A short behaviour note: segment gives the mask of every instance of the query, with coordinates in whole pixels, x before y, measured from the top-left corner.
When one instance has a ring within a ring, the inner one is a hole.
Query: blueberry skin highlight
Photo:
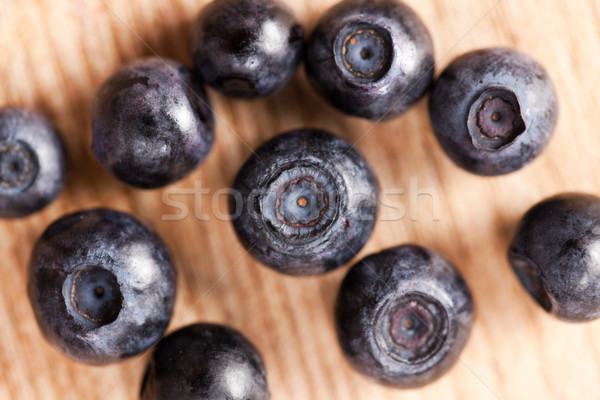
[[[344,354],[355,369],[383,384],[403,388],[422,386],[438,378],[452,366],[465,345],[470,333],[474,317],[474,306],[470,290],[458,271],[439,255],[425,248],[414,245],[402,245],[367,257],[352,267],[342,283],[335,307],[335,320],[338,339]]]
[[[315,90],[334,106],[346,114],[373,120],[386,120],[402,114],[424,96],[431,84],[434,74],[434,53],[432,40],[427,29],[419,18],[407,5],[395,0],[346,0],[337,4],[322,17],[311,35],[307,46],[306,71]]]
[[[265,368],[260,355],[252,343],[236,330],[225,326],[206,323],[197,323],[177,330],[159,342],[147,366],[141,389],[140,400],[194,400],[198,399],[215,400],[270,400]]]
[[[239,171],[233,186],[234,192],[230,205],[235,230],[241,242],[258,260],[277,271],[291,275],[314,275],[328,272],[339,267],[354,257],[370,237],[377,217],[379,186],[377,180],[365,158],[344,140],[324,131],[305,129],[281,134],[260,147]]]
[[[0,108],[0,218],[19,218],[24,217],[42,209],[56,198],[62,189],[66,180],[67,170],[66,154],[63,143],[58,133],[48,120],[35,112],[20,108],[12,107]]]
[[[591,195],[576,193],[565,193],[547,199],[533,206],[525,215],[519,225],[508,254],[511,266],[525,288],[537,303],[546,311],[563,320],[575,322],[595,319],[600,317],[600,261],[598,250],[600,246],[600,198]]]
[[[245,98],[267,97],[283,89],[292,79],[303,55],[304,45],[302,28],[286,5],[277,0],[215,0],[205,7],[195,23],[191,39],[191,52],[193,61],[203,80],[215,89],[230,97]]]
[[[211,149],[214,139],[214,121],[209,99],[203,88],[201,80],[188,68],[174,61],[155,58],[137,60],[119,70],[104,83],[97,92],[93,106],[93,151],[100,164],[110,173],[127,184],[144,189],[159,188],[182,179],[193,171],[205,158]]]
[[[527,165],[544,150],[552,135],[558,118],[558,104],[553,84],[543,67],[529,56],[513,50],[500,48],[490,48],[471,52],[457,58],[443,72],[433,86],[429,104],[430,117],[435,135],[441,147],[456,164],[466,170],[475,174],[491,176],[511,173]]]
[[[157,235],[129,215],[108,209],[91,209],[71,214],[57,220],[47,228],[34,247],[29,266],[28,294],[36,319],[43,334],[50,343],[72,359],[88,364],[101,365],[120,361],[144,352],[160,339],[168,326],[173,311],[176,289],[176,273],[167,249]]]

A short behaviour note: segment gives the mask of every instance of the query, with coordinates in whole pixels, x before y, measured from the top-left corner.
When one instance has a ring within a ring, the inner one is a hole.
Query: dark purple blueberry
[[[42,116],[29,110],[12,107],[0,108],[0,218],[18,218],[26,216],[43,208],[56,198],[63,187],[67,173],[67,164],[65,150],[59,135],[51,124]]]
[[[240,240],[251,253],[264,264],[282,273],[293,275],[312,275],[324,273],[339,267],[354,257],[371,235],[377,215],[379,186],[376,178],[364,157],[346,141],[327,132],[306,129],[281,134],[263,145],[243,166],[237,176],[233,187],[235,195],[231,199],[231,211],[237,218],[233,218],[233,225]]]
[[[120,69],[101,86],[94,101],[93,110],[93,151],[102,166],[119,179],[133,186],[146,189],[162,187],[182,179],[193,171],[205,158],[211,149],[214,138],[214,121],[209,99],[199,78],[188,68],[174,61],[155,58],[144,58],[136,61]]]
[[[265,368],[260,355],[252,343],[236,330],[225,326],[205,323],[197,323],[177,330],[159,342],[147,366],[141,389],[141,400],[266,400],[270,399]]]
[[[423,247],[412,245],[402,245],[367,257],[352,267],[342,283],[336,306],[335,316],[338,339],[345,356],[358,371],[384,384],[404,388],[422,386],[434,380],[443,374],[455,363],[469,336],[474,318],[474,306],[469,288],[458,271],[447,261],[437,254]]]
[[[36,244],[30,260],[28,290],[29,298],[40,329],[49,342],[71,358],[84,363],[100,365],[119,361],[139,354],[151,347],[162,337],[170,321],[174,305],[176,286],[176,272],[164,244],[156,234],[129,215],[108,209],[93,209],[70,214],[56,221],[48,227]]]
[[[520,223],[509,251],[509,260],[514,271],[523,285],[530,294],[545,310],[561,319],[569,321],[585,321],[600,318],[600,198],[585,194],[569,193],[555,196],[538,203],[527,212]]]
[[[516,171],[529,163],[542,152],[551,138],[558,116],[558,105],[553,84],[543,67],[527,55],[509,49],[493,48],[470,52],[454,60],[443,72],[434,85],[429,104],[430,116],[434,132],[442,148],[455,163],[466,170],[479,175],[500,175]]]
[[[385,120],[402,114],[424,96],[432,81],[434,73],[434,58],[432,41],[428,31],[420,19],[407,5],[395,0],[345,0],[330,9],[321,19],[309,39],[306,60],[306,70],[313,86],[326,100],[346,114],[373,120]]]
[[[230,97],[245,98],[266,97],[279,91],[291,81],[301,59],[303,50],[303,30],[287,6],[278,0],[215,0],[205,7],[196,21],[191,40],[191,49],[192,57],[197,69],[204,80],[215,89]]]

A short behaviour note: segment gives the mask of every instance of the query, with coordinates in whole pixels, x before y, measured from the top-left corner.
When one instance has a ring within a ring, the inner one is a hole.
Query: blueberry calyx
[[[391,65],[393,50],[392,42],[389,33],[385,30],[375,25],[364,23],[349,23],[340,30],[334,45],[335,60],[338,67],[345,75],[351,78],[356,79],[361,83],[371,83],[380,80],[388,71]]]
[[[418,364],[426,361],[437,354],[443,344],[448,333],[448,317],[443,306],[437,300],[426,294],[419,292],[408,292],[392,302],[386,303],[378,313],[376,325],[376,342],[383,352],[393,359],[408,364]]]
[[[521,134],[525,131],[526,127],[523,119],[521,113],[519,101],[513,92],[504,88],[489,88],[479,95],[473,103],[470,108],[468,124],[468,129],[474,146],[478,149],[494,151],[506,146],[513,142]]]
[[[99,327],[110,323],[116,320],[121,309],[123,298],[116,276],[111,272],[104,268],[99,266],[92,265],[74,272],[68,276],[65,282],[65,290],[68,297],[66,297],[67,308],[72,316],[79,322],[88,327]]]
[[[292,181],[282,189],[277,198],[276,205],[276,210],[278,218],[283,223],[294,226],[312,226],[318,223],[325,212],[328,205],[328,197],[323,187],[310,176],[306,176]]]
[[[0,143],[0,192],[20,192],[25,190],[34,182],[38,172],[38,163],[35,154],[27,144],[21,141],[6,140]]]
[[[263,193],[257,194],[261,218],[268,229],[276,238],[291,244],[306,244],[318,239],[331,225],[337,218],[338,210],[342,205],[339,200],[347,191],[341,177],[335,177],[321,166],[311,163],[296,165],[285,165],[276,172]]]

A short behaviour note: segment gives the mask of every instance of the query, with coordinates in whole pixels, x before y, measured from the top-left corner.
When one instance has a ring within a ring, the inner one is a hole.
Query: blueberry
[[[279,91],[290,82],[301,60],[303,49],[303,31],[288,7],[278,0],[215,0],[201,12],[195,24],[191,40],[191,49],[192,57],[197,69],[205,81],[215,89],[230,97],[245,98],[266,97]]]
[[[148,364],[142,384],[141,400],[194,400],[198,399],[215,400],[269,400],[270,396],[267,384],[265,367],[258,351],[241,333],[229,327],[205,323],[197,323],[177,330],[159,342]]]
[[[364,245],[373,230],[378,208],[378,182],[365,158],[347,142],[327,132],[305,129],[282,134],[263,145],[245,164],[237,175],[233,188],[235,196],[231,198],[231,212],[240,216],[233,219],[234,228],[241,241],[258,260],[277,271],[292,275],[311,275],[325,273],[338,267],[350,260]]]
[[[159,340],[165,331],[172,315],[176,288],[176,273],[167,250],[161,240],[151,231],[130,215],[107,209],[92,209],[68,215],[56,221],[48,227],[36,244],[31,257],[29,268],[28,294],[36,319],[43,333],[50,343],[75,360],[86,363],[100,365],[119,361],[143,352]]]
[[[574,193],[567,193],[555,196],[538,203],[527,212],[521,221],[509,250],[509,259],[514,271],[523,285],[529,293],[545,310],[561,319],[569,321],[585,321],[600,317],[600,198],[590,195]]]
[[[558,105],[553,85],[544,68],[529,56],[510,49],[493,48],[470,52],[454,60],[443,72],[434,85],[429,104],[430,116],[434,132],[442,148],[455,163],[466,170],[479,175],[500,175],[516,171],[529,163],[543,151],[550,139],[556,124],[558,113]]]
[[[194,170],[205,158],[212,147],[214,136],[213,130],[214,122],[209,99],[198,77],[186,67],[173,61],[154,58],[146,58],[135,61],[119,70],[100,87],[93,104],[93,141],[92,148],[96,157],[105,169],[124,182],[139,188],[154,188],[161,187],[182,179]]]
[[[343,112],[355,116],[375,120],[384,120],[400,115],[424,96],[431,84],[434,72],[434,58],[432,41],[428,31],[420,19],[407,5],[395,0],[345,0],[330,9],[321,19],[309,38],[306,60],[306,71],[314,88],[329,102]]]
[[[31,111],[19,108],[7,107],[0,110],[0,218],[17,218],[26,216],[43,208],[56,198],[63,187],[67,173],[67,166],[65,150],[59,135],[51,124],[43,117]]]
[[[464,347],[469,336],[474,316],[474,307],[470,291],[459,272],[441,256],[423,247],[412,245],[402,245],[367,257],[352,267],[343,281],[336,304],[335,317],[338,339],[344,354],[357,370],[384,384],[399,387],[416,387],[424,385],[439,377],[451,367]]]

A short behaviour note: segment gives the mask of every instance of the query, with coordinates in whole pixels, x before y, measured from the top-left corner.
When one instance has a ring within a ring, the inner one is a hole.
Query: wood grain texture
[[[162,202],[163,190],[143,191],[127,188],[100,170],[91,153],[90,103],[97,87],[117,68],[127,61],[154,53],[189,63],[187,44],[189,25],[206,0],[0,0],[0,105],[23,105],[44,113],[57,125],[67,144],[71,169],[67,187],[56,202],[27,219],[0,222],[0,399],[136,399],[147,355],[111,367],[90,367],[71,362],[48,345],[41,336],[26,297],[26,267],[32,245],[48,224],[62,214],[88,207],[105,206],[131,212],[156,229],[172,249],[181,275],[175,313],[170,330],[200,320],[227,323],[241,330],[256,344],[265,358],[273,400],[342,399],[600,399],[600,322],[575,325],[560,322],[545,314],[528,297],[510,270],[505,253],[517,220],[528,207],[544,197],[562,191],[583,191],[600,194],[600,133],[598,128],[600,77],[600,0],[407,0],[429,27],[436,47],[437,73],[454,57],[475,48],[502,45],[526,51],[545,65],[556,84],[562,109],[555,137],[543,155],[526,169],[502,178],[481,178],[459,170],[444,155],[432,137],[425,100],[401,118],[377,125],[341,115],[318,98],[308,85],[302,70],[290,86],[274,98],[249,102],[230,100],[210,91],[217,116],[217,143],[202,168],[170,189],[193,188],[197,181],[213,193],[230,185],[238,169],[254,148],[283,130],[306,126],[328,129],[355,143],[371,162],[383,189],[403,189],[405,194],[387,194],[386,199],[410,210],[410,199],[418,198],[418,216],[402,216],[398,210],[385,206],[374,233],[361,255],[406,242],[417,242],[445,254],[463,272],[474,293],[478,313],[471,339],[454,368],[438,382],[419,390],[398,391],[380,386],[352,371],[340,353],[333,330],[332,307],[338,287],[347,267],[323,277],[301,279],[282,276],[259,265],[239,245],[229,222],[212,217],[207,222],[195,218],[193,196],[171,195],[188,206],[191,214],[181,221],[164,221],[161,217],[174,211]],[[286,0],[308,31],[335,0]],[[198,209],[210,216],[212,196],[203,197]],[[416,194],[430,191],[440,200],[438,219],[430,197]],[[225,211],[225,198],[216,197],[215,204]]]

